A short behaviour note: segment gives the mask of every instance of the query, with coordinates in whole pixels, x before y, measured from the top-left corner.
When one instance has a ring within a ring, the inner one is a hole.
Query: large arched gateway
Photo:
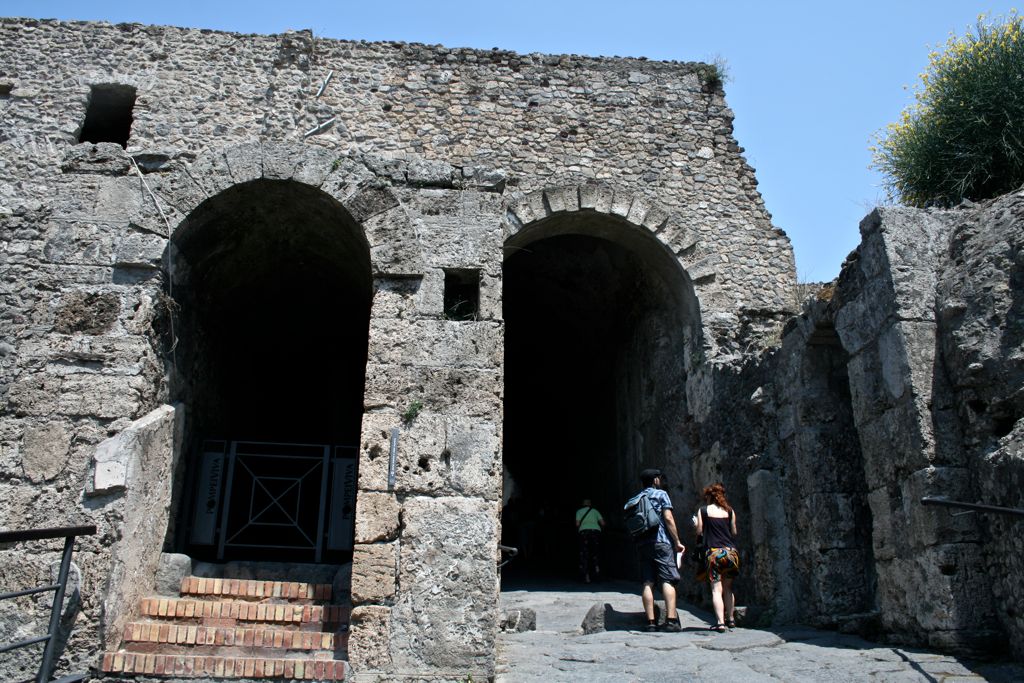
[[[717,72],[709,65],[314,39],[310,32],[246,36],[172,28],[4,19],[0,115],[12,123],[0,143],[12,163],[0,164],[6,316],[0,342],[0,447],[13,465],[0,478],[0,512],[28,527],[96,523],[100,532],[80,556],[84,593],[83,617],[65,657],[112,674],[149,675],[170,664],[210,678],[233,666],[276,676],[310,665],[318,678],[461,679],[494,677],[502,497],[509,495],[504,532],[529,539],[529,516],[510,517],[516,505],[571,531],[571,509],[589,495],[613,522],[642,465],[664,466],[680,506],[693,505],[693,485],[710,476],[741,477],[743,463],[708,426],[720,379],[772,338],[788,309],[795,271],[788,239],[772,226],[738,144]],[[176,629],[251,627],[276,647],[243,655],[222,643],[151,642],[179,619]],[[46,554],[32,550],[0,557],[3,575],[42,575]],[[572,546],[535,532],[532,547],[501,572],[537,572],[538,546]],[[552,552],[544,573],[572,575],[573,554]],[[319,651],[310,654],[305,637],[320,631]],[[519,490],[502,490],[503,464]],[[605,569],[626,577],[629,560]]]
[[[689,447],[686,438],[686,376],[698,360],[701,338],[700,310],[690,280],[674,254],[649,230],[616,215],[587,210],[553,215],[532,223],[506,241],[503,280],[503,308],[506,325],[504,443],[504,463],[507,474],[502,532],[506,543],[520,548],[522,557],[508,567],[506,577],[556,578],[576,575],[574,512],[586,497],[606,516],[602,562],[605,574],[626,577],[633,573],[632,547],[621,526],[620,506],[638,487],[638,473],[643,467],[658,466],[668,472],[671,493],[681,501],[692,500]]]
[[[171,390],[174,399],[183,403],[190,414],[177,481],[177,508],[174,547],[194,557],[213,560],[250,559],[316,562],[351,560],[358,453],[372,284],[368,244],[359,226],[336,200],[318,189],[294,181],[259,179],[230,187],[200,204],[176,232],[171,246],[172,275],[169,293],[179,308],[168,334],[175,368]]]

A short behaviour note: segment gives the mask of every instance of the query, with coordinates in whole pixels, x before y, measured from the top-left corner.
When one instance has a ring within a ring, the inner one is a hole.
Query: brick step
[[[203,596],[218,597],[222,596],[256,600],[268,598],[277,598],[295,601],[307,600],[330,601],[333,587],[329,584],[316,584],[312,583],[216,578],[206,578],[189,576],[182,579],[179,592],[184,596]]]
[[[214,656],[120,652],[106,652],[102,657],[101,668],[104,673],[144,674],[153,676],[239,678],[262,678],[320,680],[344,680],[347,672],[347,662],[339,660],[306,658],[300,659],[270,658],[239,656]]]
[[[140,615],[157,619],[197,621],[209,626],[233,627],[238,622],[252,622],[286,624],[312,628],[346,624],[352,607],[345,605],[318,605],[271,602],[256,603],[224,600],[215,601],[180,598],[165,598],[151,597],[140,600]]]
[[[336,642],[347,641],[347,630],[337,634],[330,632],[281,628],[272,628],[264,626],[237,626],[233,627],[157,622],[133,622],[126,626],[123,637],[123,644],[170,644],[198,646],[270,648],[288,650],[334,650]]]

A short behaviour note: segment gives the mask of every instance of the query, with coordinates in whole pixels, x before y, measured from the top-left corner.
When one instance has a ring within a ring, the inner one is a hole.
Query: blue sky
[[[858,221],[885,196],[880,175],[869,169],[871,138],[912,101],[913,88],[926,65],[929,50],[945,42],[951,31],[961,34],[983,13],[1006,14],[1014,3],[964,0],[863,0],[858,3],[799,0],[718,1],[656,0],[519,0],[507,4],[472,0],[355,0],[268,2],[229,0],[150,2],[111,0],[0,0],[0,15],[143,22],[261,33],[307,28],[331,38],[406,41],[533,52],[634,56],[681,61],[725,59],[731,76],[725,95],[735,114],[735,134],[757,174],[764,199],[776,225],[789,233],[796,253],[799,279],[818,282],[835,277],[845,256],[858,244]]]

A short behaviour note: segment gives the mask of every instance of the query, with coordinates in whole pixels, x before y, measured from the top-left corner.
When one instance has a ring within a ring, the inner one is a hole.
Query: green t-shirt
[[[595,508],[583,507],[576,512],[576,522],[583,520],[579,527],[579,531],[592,530],[601,531],[600,522],[604,520],[599,511]]]

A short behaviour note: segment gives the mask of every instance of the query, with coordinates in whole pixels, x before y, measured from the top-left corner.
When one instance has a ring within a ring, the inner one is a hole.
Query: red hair
[[[714,504],[723,509],[729,512],[733,510],[726,497],[724,487],[722,483],[715,483],[703,489],[702,496],[705,503]]]

